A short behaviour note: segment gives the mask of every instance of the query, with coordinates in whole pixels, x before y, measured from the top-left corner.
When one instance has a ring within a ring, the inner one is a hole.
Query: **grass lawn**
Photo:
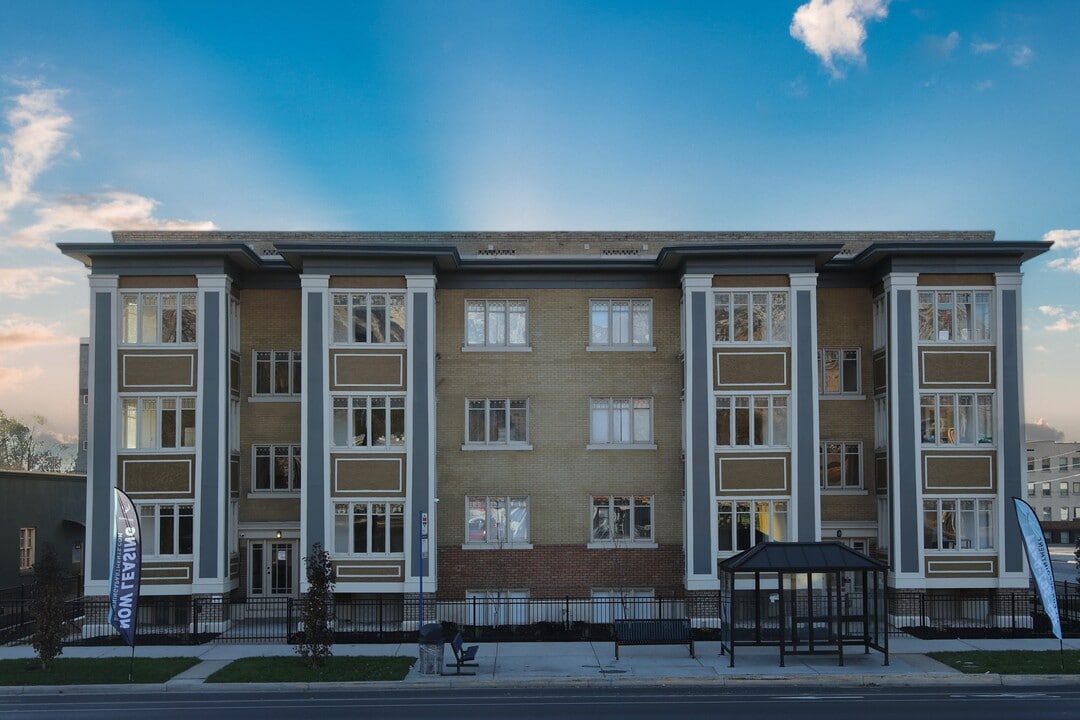
[[[417,659],[408,657],[369,657],[335,656],[326,659],[320,668],[314,669],[308,667],[303,658],[296,656],[273,656],[269,657],[254,657],[236,660],[208,677],[207,682],[252,683],[277,682],[330,682],[403,680]]]
[[[132,683],[157,683],[164,682],[197,663],[199,659],[192,657],[148,658],[136,657],[132,667],[131,658],[66,658],[60,657],[50,662],[47,670],[42,670],[38,658],[0,660],[0,685],[7,686],[108,684],[128,684],[128,672],[132,669]]]
[[[1063,653],[1056,651],[980,651],[958,652],[930,652],[927,656],[965,673],[978,674],[988,673],[1021,675],[1026,674],[1080,674],[1080,651],[1068,650]],[[1064,670],[1062,666],[1062,657],[1064,657]]]

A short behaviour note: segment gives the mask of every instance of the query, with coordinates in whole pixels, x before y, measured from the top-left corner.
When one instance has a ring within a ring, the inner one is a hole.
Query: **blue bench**
[[[633,619],[615,620],[615,659],[619,660],[619,651],[620,645],[688,644],[691,658],[695,657],[691,626],[688,618],[680,619]]]
[[[479,647],[475,645],[466,647],[463,647],[463,638],[459,631],[452,640],[451,646],[455,659],[455,663],[448,663],[446,667],[455,667],[457,675],[475,675],[475,673],[469,672],[461,673],[461,667],[478,667],[478,663],[474,662]]]

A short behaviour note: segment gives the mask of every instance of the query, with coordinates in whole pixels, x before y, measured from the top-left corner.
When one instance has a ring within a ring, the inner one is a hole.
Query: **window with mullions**
[[[529,498],[524,496],[466,496],[466,544],[497,545],[530,542],[530,521]]]
[[[994,499],[982,499],[938,498],[940,499],[924,499],[924,531],[923,548],[927,550],[956,551],[991,550],[995,549],[994,514]]]
[[[723,499],[718,502],[718,550],[722,552],[744,551],[762,542],[775,541],[782,542],[788,539],[788,500]]]
[[[725,395],[716,397],[716,446],[721,447],[789,447],[788,397],[784,395]]]
[[[648,299],[595,299],[590,301],[590,345],[606,347],[652,347],[652,301]]]
[[[887,305],[886,295],[876,297],[873,301],[872,309],[873,327],[873,348],[876,350],[885,348],[887,344],[888,328]]]
[[[942,342],[986,342],[992,339],[992,292],[971,290],[957,291],[936,290],[918,292],[919,312],[919,337],[921,341]]]
[[[335,504],[334,537],[334,550],[336,554],[361,555],[388,555],[404,553],[404,502],[359,502]]]
[[[826,441],[821,443],[820,455],[821,489],[826,490],[858,490],[863,488],[862,470],[861,442],[846,442]]]
[[[24,527],[19,529],[19,573],[27,573],[32,571],[36,560],[36,528],[32,527]]]
[[[528,304],[526,300],[466,300],[466,333],[465,346],[471,348],[525,348],[528,344]]]
[[[405,342],[406,308],[404,293],[386,293],[356,292],[352,293],[332,293],[332,337],[334,343],[384,344]]]
[[[860,390],[860,351],[856,348],[823,348],[818,350],[818,386],[819,394],[831,395],[842,394],[858,394]]]
[[[121,328],[120,343],[125,344],[162,344],[195,343],[197,339],[197,292],[142,292],[138,293],[122,293],[120,298],[121,310]]]
[[[405,396],[350,396],[332,398],[333,416],[333,447],[375,448],[404,446],[405,441]]]
[[[253,395],[299,395],[301,391],[301,351],[254,351],[254,369],[253,376],[254,382]]]
[[[720,343],[774,343],[787,342],[789,338],[788,306],[788,291],[720,292],[714,294],[715,320],[715,342]]]
[[[629,543],[650,543],[654,542],[653,521],[654,495],[597,495],[590,498],[591,524],[591,542],[617,544],[624,542]]]
[[[590,445],[607,446],[630,446],[639,445],[652,446],[653,441],[652,424],[652,398],[591,398],[591,432]]]
[[[191,555],[193,551],[193,504],[140,504],[138,507],[141,533],[147,554],[154,556],[174,556]]]
[[[922,444],[942,445],[981,445],[994,443],[994,421],[993,394],[939,393],[920,395]]]
[[[121,448],[126,449],[169,449],[195,446],[195,397],[129,397],[121,399]]]
[[[524,445],[528,443],[528,399],[491,398],[487,399],[466,399],[467,412],[466,445]]]
[[[254,445],[253,450],[254,456],[252,489],[257,492],[295,492],[301,489],[301,450],[299,445]]]

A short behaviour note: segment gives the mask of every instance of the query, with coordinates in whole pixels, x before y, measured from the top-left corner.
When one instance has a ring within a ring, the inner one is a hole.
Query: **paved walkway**
[[[920,640],[912,638],[891,638],[889,665],[883,666],[883,655],[873,650],[869,656],[854,648],[845,648],[845,665],[839,666],[836,656],[787,656],[785,667],[780,667],[777,647],[736,647],[736,667],[730,668],[728,656],[721,656],[719,642],[696,642],[696,657],[691,659],[685,646],[634,646],[621,648],[619,661],[615,661],[613,642],[530,643],[524,642],[481,643],[473,676],[455,676],[453,668],[442,668],[447,675],[421,675],[417,663],[401,683],[363,683],[364,687],[405,685],[420,688],[516,687],[535,685],[599,686],[616,684],[659,685],[686,683],[724,684],[782,682],[800,685],[915,685],[939,683],[1004,685],[1044,683],[1078,683],[1077,675],[1033,676],[967,675],[928,658],[925,653],[947,650],[1059,650],[1056,639],[964,640]],[[200,663],[164,684],[150,685],[0,688],[0,694],[158,690],[175,691],[253,689],[253,685],[203,684],[206,677],[237,658],[296,654],[291,644],[210,644],[198,646],[152,646],[136,648],[135,657],[198,657]],[[418,645],[414,644],[335,644],[334,655],[397,656],[418,657]],[[67,647],[62,657],[130,657],[129,647]],[[259,685],[258,690],[310,688],[325,690],[358,687],[359,683],[319,683],[315,684]],[[0,647],[0,659],[35,657],[30,646]],[[1080,650],[1080,640],[1065,640],[1065,649]],[[452,661],[452,652],[446,647],[445,657]]]

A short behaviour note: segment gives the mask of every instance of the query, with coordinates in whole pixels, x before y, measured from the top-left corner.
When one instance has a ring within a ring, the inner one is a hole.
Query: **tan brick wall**
[[[919,286],[937,287],[966,286],[995,286],[995,277],[991,274],[928,274],[924,273],[919,275],[917,282]]]
[[[680,404],[681,375],[678,328],[680,290],[672,289],[631,290],[517,289],[513,290],[441,290],[437,298],[437,422],[438,530],[443,563],[458,553],[465,538],[465,495],[470,494],[524,494],[530,497],[532,551],[513,551],[513,558],[547,557],[549,552],[565,559],[551,562],[552,573],[567,573],[572,553],[579,551],[592,562],[606,551],[584,551],[589,539],[589,495],[595,493],[655,494],[654,535],[658,544],[680,546],[682,532]],[[462,352],[465,299],[498,297],[528,299],[530,352]],[[653,333],[656,352],[589,352],[589,298],[649,297],[653,299]],[[655,450],[589,450],[589,396],[646,396],[653,397]],[[466,398],[528,397],[531,451],[463,451]],[[440,583],[455,582],[454,575],[464,572],[471,588],[473,569],[505,555],[507,551],[467,551],[461,565],[440,565]],[[649,550],[628,551],[636,558],[652,558]],[[515,584],[534,587],[545,582],[543,577]]]

